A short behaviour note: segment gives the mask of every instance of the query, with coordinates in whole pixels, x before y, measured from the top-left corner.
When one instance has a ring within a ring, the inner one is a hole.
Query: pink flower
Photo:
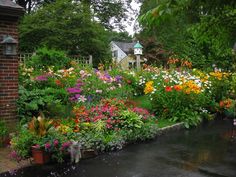
[[[79,98],[79,102],[84,102],[88,99],[87,98],[86,99],[84,95],[81,95]]]
[[[35,145],[31,147],[35,149],[40,149],[40,145],[38,144]]]
[[[82,75],[86,72],[83,70],[81,70],[80,73]]]
[[[58,146],[59,142],[58,140],[54,140],[54,145],[55,147]]]
[[[71,144],[71,142],[64,142],[62,145],[61,150],[65,150],[65,149],[69,148],[69,147]]]
[[[50,149],[51,145],[50,143],[46,143],[45,146],[46,151],[48,149]]]

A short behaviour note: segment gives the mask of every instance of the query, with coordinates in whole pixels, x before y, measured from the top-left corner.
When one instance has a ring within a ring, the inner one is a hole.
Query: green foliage
[[[20,25],[20,45],[21,51],[28,52],[33,52],[37,49],[44,46],[55,49],[60,50],[67,51],[68,54],[85,56],[92,55],[96,65],[101,61],[108,60],[111,58],[109,48],[109,42],[107,37],[106,32],[102,26],[96,22],[91,20],[90,12],[86,11],[81,3],[69,0],[59,0],[54,3],[48,4],[31,14],[25,15]]]
[[[123,111],[120,114],[121,118],[120,116],[120,119],[123,120],[122,125],[124,128],[131,129],[141,128],[143,124],[142,120],[140,119],[142,119],[139,115],[134,112],[127,110]]]
[[[19,89],[19,98],[17,104],[18,102],[18,111],[20,119],[28,120],[29,119],[34,116],[38,116],[38,113],[41,112],[45,111],[46,106],[50,103],[50,104],[57,101],[53,95],[48,95],[46,91],[44,90],[39,89],[27,90],[24,87],[20,86]]]
[[[199,124],[202,120],[202,118],[198,112],[190,109],[186,107],[187,108],[185,108],[181,110],[176,110],[175,114],[173,114],[173,115],[170,119],[171,121],[176,122],[184,122],[184,126],[187,128],[189,128],[191,126],[195,126]]]
[[[120,32],[113,31],[109,32],[109,41],[115,41],[126,42],[130,42],[132,41],[132,37],[126,32]]]
[[[6,136],[8,132],[8,129],[6,123],[4,121],[0,120],[0,137]]]
[[[22,127],[17,135],[14,136],[11,141],[11,147],[16,151],[19,156],[23,158],[27,158],[30,157],[31,147],[32,146],[35,139],[35,136],[28,130],[24,127]]]
[[[42,113],[40,116],[36,118],[37,117],[33,117],[31,121],[28,124],[28,128],[31,133],[37,136],[42,137],[48,134],[49,129],[52,127],[52,122],[54,121],[46,119],[43,115]]]
[[[71,59],[68,58],[64,52],[51,49],[48,49],[45,47],[37,50],[36,52],[29,61],[26,61],[26,66],[28,67],[32,67],[39,70],[39,69],[43,70],[42,69],[52,68],[56,70],[63,68],[67,68],[71,65],[70,64]]]
[[[226,1],[200,1],[182,0],[178,1],[166,0],[150,1],[144,1],[144,2],[141,8],[141,13],[140,20],[144,30],[140,33],[140,38],[143,34],[143,41],[151,37],[162,44],[164,50],[169,51],[170,54],[175,54],[182,58],[187,58],[192,62],[194,67],[203,68],[211,67],[215,63],[219,68],[233,69],[231,64],[233,60],[232,53],[232,47],[234,43],[235,25],[236,14],[235,10],[236,4],[234,0]]]
[[[134,98],[134,101],[137,103],[138,107],[141,107],[150,111],[152,111],[152,105],[150,99],[147,95],[141,95],[143,96],[138,96]]]
[[[161,128],[173,125],[174,124],[176,123],[172,121],[171,121],[168,119],[164,119],[160,118],[159,120],[158,118],[158,127]]]

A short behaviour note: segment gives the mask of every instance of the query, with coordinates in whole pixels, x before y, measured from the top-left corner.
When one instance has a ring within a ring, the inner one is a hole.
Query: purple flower
[[[49,77],[53,76],[52,75],[48,73],[46,74],[37,76],[35,79],[37,81],[47,81]]]
[[[121,82],[122,78],[122,76],[119,76],[119,75],[115,77],[115,81],[117,82]]]
[[[82,91],[78,88],[67,88],[67,91],[70,93],[80,93]]]
[[[92,96],[90,94],[87,98],[88,102],[91,102],[92,100]]]
[[[42,76],[37,76],[35,79],[35,80],[40,81],[47,81],[48,79],[49,78],[44,75],[40,75]]]
[[[111,77],[107,72],[103,75],[107,78],[110,79]]]

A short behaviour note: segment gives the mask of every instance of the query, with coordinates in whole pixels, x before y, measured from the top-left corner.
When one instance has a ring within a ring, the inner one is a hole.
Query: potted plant
[[[31,150],[33,159],[34,159],[34,163],[37,164],[45,164],[49,162],[50,162],[51,156],[52,155],[48,152],[47,152],[43,149],[41,149],[39,145],[34,145]]]

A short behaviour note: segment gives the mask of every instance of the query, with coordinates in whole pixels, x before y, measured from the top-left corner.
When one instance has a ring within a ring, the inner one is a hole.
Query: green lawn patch
[[[148,110],[151,111],[152,111],[152,105],[150,99],[147,95],[144,95],[136,97],[132,100],[135,101],[137,104],[137,106]]]
[[[158,127],[161,128],[169,126],[176,124],[176,122],[173,122],[167,119],[158,119]]]

